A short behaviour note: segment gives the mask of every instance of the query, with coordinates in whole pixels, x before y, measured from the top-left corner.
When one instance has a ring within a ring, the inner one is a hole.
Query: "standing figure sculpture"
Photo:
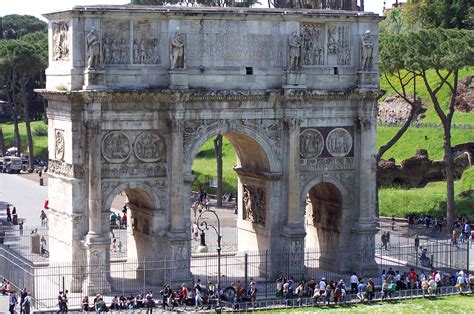
[[[291,71],[296,71],[300,68],[301,64],[301,40],[300,36],[298,36],[297,32],[293,32],[292,35],[289,40],[289,55],[288,70]]]
[[[372,41],[370,37],[372,33],[368,30],[364,33],[362,41],[362,57],[361,61],[362,69],[370,69],[372,65],[373,51],[373,45]]]
[[[94,27],[93,26],[91,30],[88,35],[87,33],[86,40],[88,59],[88,65],[87,69],[97,69],[100,65],[100,56],[101,54],[100,43]]]
[[[179,27],[177,27],[176,30],[175,35],[171,42],[171,64],[170,68],[173,69],[185,69],[185,54],[184,49],[185,43]]]

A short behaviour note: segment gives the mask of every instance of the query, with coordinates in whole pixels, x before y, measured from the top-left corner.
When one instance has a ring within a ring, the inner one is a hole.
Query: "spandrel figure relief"
[[[53,61],[64,61],[69,59],[69,27],[68,23],[64,22],[54,22],[53,25]]]
[[[171,51],[170,58],[171,56],[170,65],[170,69],[184,69],[186,68],[185,59],[185,40],[181,32],[179,27],[177,27],[176,30],[175,34],[172,40],[170,45]]]
[[[348,27],[341,25],[337,26],[330,26],[328,29],[328,53],[331,55],[328,62],[339,65],[345,66],[351,64],[351,46],[349,38],[350,38]]]
[[[130,156],[131,150],[130,140],[126,134],[122,132],[118,131],[114,131],[107,134],[104,138],[102,145],[102,154],[105,159],[111,162],[122,162],[126,160]]]
[[[153,162],[157,161],[161,159],[165,156],[166,149],[164,141],[158,134],[151,132],[144,132],[139,135],[135,141],[134,145],[134,149],[136,157],[140,160],[146,162]]]

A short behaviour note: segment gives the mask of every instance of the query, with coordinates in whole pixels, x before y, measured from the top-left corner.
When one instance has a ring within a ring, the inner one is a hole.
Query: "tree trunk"
[[[1,125],[0,127],[0,152],[2,156],[5,156],[6,149],[5,144],[3,132]]]
[[[14,126],[14,132],[15,146],[17,147],[17,151],[16,155],[20,157],[21,147],[21,141],[18,124],[18,117],[15,103],[16,87],[16,79],[17,77],[15,69],[10,69],[6,76],[6,82],[5,80],[6,86],[5,90],[6,92],[7,102],[9,103],[10,109],[12,113],[12,119]]]
[[[451,129],[451,125],[444,126],[444,152],[445,172],[447,188],[446,207],[447,205],[447,230],[451,231],[453,227],[455,218],[455,212],[454,193],[455,195],[454,186],[454,165],[452,149],[451,144],[451,137],[450,133]]]
[[[26,129],[28,148],[28,154],[29,166],[28,170],[31,171],[34,169],[33,142],[30,123],[29,108],[29,101],[27,88],[29,80],[29,78],[26,74],[20,81],[20,92],[23,104],[24,114],[24,118]]]
[[[216,160],[217,164],[217,191],[216,196],[217,202],[216,206],[218,207],[222,207],[222,176],[223,178],[222,169],[222,135],[218,134],[214,140],[214,144]]]

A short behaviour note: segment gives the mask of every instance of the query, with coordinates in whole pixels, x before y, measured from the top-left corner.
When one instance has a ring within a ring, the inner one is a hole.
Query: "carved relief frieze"
[[[55,159],[62,161],[64,161],[65,148],[64,131],[62,130],[56,129],[55,132]]]
[[[166,177],[166,166],[164,162],[160,162],[156,163],[138,163],[116,164],[102,164],[102,178],[123,178],[138,177],[142,178],[153,177]]]
[[[326,140],[326,149],[332,156],[337,157],[343,157],[349,154],[350,150],[351,152],[353,142],[351,134],[344,128],[336,128],[329,133]]]
[[[130,59],[129,55],[130,50],[129,27],[129,22],[127,21],[120,22],[110,21],[104,21],[104,28],[102,44],[102,60],[104,64],[130,64]]]
[[[324,24],[316,24],[306,23],[301,25],[300,32],[302,37],[302,41],[303,65],[325,65],[324,58]]]
[[[266,195],[265,190],[259,187],[243,184],[243,193],[242,197],[243,203],[243,209],[244,219],[260,225],[265,227],[266,215]]]
[[[300,167],[301,171],[328,171],[347,170],[354,169],[355,166],[354,161],[354,157],[340,157],[338,158],[316,158],[300,159]]]
[[[351,65],[351,50],[349,28],[343,25],[331,25],[328,29],[328,41],[327,48],[329,55],[329,61],[328,63],[340,65]]]
[[[321,154],[324,148],[324,141],[323,137],[320,132],[315,129],[305,129],[300,135],[300,156],[304,159],[316,158]]]
[[[165,143],[161,136],[154,132],[148,131],[139,134],[134,143],[134,148],[135,156],[140,160],[146,162],[154,162],[164,158],[166,155],[166,148]]]
[[[48,172],[52,174],[53,174],[70,178],[83,178],[84,176],[84,169],[82,165],[74,165],[70,164],[60,161],[56,160],[52,160],[50,159],[48,163]]]
[[[120,131],[113,131],[106,134],[102,142],[102,154],[105,159],[110,162],[114,163],[118,163],[126,161],[129,157],[131,153],[131,142],[128,136],[124,133]]]
[[[146,21],[135,21],[133,29],[134,34],[133,39],[133,64],[161,64],[161,59],[159,51],[160,36],[156,32],[152,25],[149,21],[145,20]]]
[[[59,22],[52,22],[53,40],[53,61],[65,61],[69,59],[69,41],[70,43],[69,35],[70,37],[69,30],[69,26],[67,22],[63,21]]]

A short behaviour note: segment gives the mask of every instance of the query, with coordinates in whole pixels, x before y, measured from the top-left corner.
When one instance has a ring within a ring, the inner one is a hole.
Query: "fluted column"
[[[300,143],[299,139],[300,131],[300,126],[301,120],[292,118],[285,121],[288,131],[288,215],[287,224],[291,225],[301,223],[300,210],[300,203],[299,199],[300,191]]]
[[[90,237],[95,237],[100,236],[101,232],[101,163],[100,140],[100,120],[90,120],[86,122],[88,157],[88,211],[89,209],[88,220],[89,229],[87,235]]]
[[[171,134],[171,209],[171,230],[175,232],[178,231],[184,231],[184,217],[183,186],[184,182],[183,163],[183,138],[184,122],[181,120],[170,120]]]

